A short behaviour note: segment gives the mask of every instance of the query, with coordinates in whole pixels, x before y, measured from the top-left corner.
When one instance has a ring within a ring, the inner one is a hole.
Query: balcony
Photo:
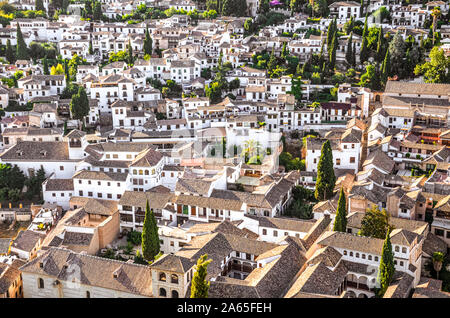
[[[372,290],[367,286],[367,285],[363,283],[359,283],[350,281],[347,281],[347,287],[349,287],[355,289],[370,291]]]

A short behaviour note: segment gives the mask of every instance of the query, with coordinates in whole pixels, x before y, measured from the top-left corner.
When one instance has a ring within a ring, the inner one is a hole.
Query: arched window
[[[399,246],[396,246],[395,248],[395,252],[399,252],[400,250]]]
[[[177,291],[175,290],[173,290],[172,293],[172,298],[179,298],[179,295]]]
[[[402,253],[407,253],[407,248],[405,247],[402,248]]]
[[[143,170],[139,170],[139,175],[143,175]]]
[[[166,277],[165,273],[160,273],[159,277],[159,281],[164,281],[165,282],[166,281]]]
[[[166,297],[166,290],[164,288],[160,288],[159,293],[160,296],[162,297]]]
[[[178,284],[178,276],[176,274],[172,274],[171,277],[171,283]]]
[[[86,291],[86,298],[92,298],[90,296],[90,292],[88,291]]]
[[[135,175],[137,174],[137,170],[135,168],[133,171],[134,176]]]
[[[149,175],[149,171],[147,170],[145,170],[144,173],[145,175]]]
[[[44,287],[44,280],[41,278],[39,278],[38,283],[38,288],[43,289]]]

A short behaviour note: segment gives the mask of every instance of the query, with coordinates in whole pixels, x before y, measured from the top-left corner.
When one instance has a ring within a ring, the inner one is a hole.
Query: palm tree
[[[441,270],[443,265],[444,257],[443,253],[441,252],[434,252],[433,256],[432,257],[433,267],[437,274],[437,279],[439,279],[439,273]]]
[[[436,7],[438,6],[434,7],[431,13],[431,14],[433,17],[433,46],[435,42],[435,41],[436,23],[439,16],[441,16],[441,14],[440,7]]]

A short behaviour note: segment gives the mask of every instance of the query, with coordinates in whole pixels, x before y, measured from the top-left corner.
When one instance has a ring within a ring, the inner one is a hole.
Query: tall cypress
[[[382,65],[381,70],[381,81],[384,85],[386,83],[390,74],[390,50],[388,49],[387,48],[385,58]]]
[[[342,186],[340,193],[338,201],[338,205],[336,213],[335,221],[334,222],[333,231],[346,232],[347,224],[347,216],[346,199],[344,191]]]
[[[197,264],[195,270],[196,270],[194,274],[192,279],[191,292],[191,298],[208,298],[208,291],[211,283],[206,281],[207,272],[207,268],[208,264],[212,261],[211,259],[207,260],[208,255],[204,254],[197,260]]]
[[[379,30],[379,34],[377,43],[377,47],[376,58],[378,62],[381,62],[383,59],[385,55],[384,50],[385,45],[385,41],[382,27],[380,26]]]
[[[91,56],[94,52],[93,49],[92,38],[89,43],[88,52]]]
[[[332,196],[336,180],[334,172],[333,158],[331,146],[330,141],[326,140],[321,149],[321,154],[318,165],[317,170],[317,177],[315,193],[315,198],[318,200],[326,200]]]
[[[369,51],[368,48],[368,41],[367,37],[368,33],[368,14],[366,14],[365,22],[362,37],[362,44],[360,54],[360,63],[362,64],[366,61],[368,60]]]
[[[17,23],[16,37],[17,41],[16,52],[16,58],[19,60],[27,60],[29,57],[27,46],[23,38],[23,35],[20,28],[19,23]]]
[[[145,33],[145,37],[143,45],[144,51],[144,55],[146,54],[151,55],[153,50],[152,47],[152,39],[149,32],[148,28],[147,28]]]
[[[352,57],[351,64],[354,68],[356,65],[356,45],[354,42],[353,44]]]
[[[11,64],[13,64],[15,61],[15,54],[10,42],[10,41],[8,38],[6,46],[6,50],[5,54],[7,61]]]
[[[128,57],[127,55],[128,60],[128,64],[133,64],[134,60],[133,55],[133,51],[131,43],[131,40],[129,40],[128,47]]]
[[[157,225],[153,210],[150,210],[148,201],[147,199],[146,206],[145,215],[142,234],[142,251],[143,257],[147,260],[153,260],[160,250],[160,244]]]
[[[347,63],[351,65],[352,63],[353,46],[352,35],[353,33],[351,32],[349,37],[348,39],[347,46],[346,59]]]
[[[393,276],[395,272],[394,260],[390,238],[390,229],[388,229],[385,240],[383,246],[380,264],[378,274],[378,279],[379,289],[377,289],[377,296],[382,298],[392,280]]]
[[[337,35],[337,31],[335,29],[333,36],[332,42],[331,43],[331,47],[329,51],[329,66],[330,72],[334,73],[333,72],[335,67],[336,59],[336,54],[338,43]]]
[[[48,75],[50,74],[49,70],[47,57],[44,57],[43,60],[43,71],[44,75]]]

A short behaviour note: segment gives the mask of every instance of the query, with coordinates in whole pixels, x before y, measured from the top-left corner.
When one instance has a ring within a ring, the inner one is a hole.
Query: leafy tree
[[[335,231],[346,232],[347,224],[347,214],[346,199],[343,187],[342,186],[340,193],[338,201],[338,205],[336,213],[335,221],[334,222],[333,231]]]
[[[317,177],[315,193],[315,198],[318,200],[325,200],[332,196],[336,180],[334,172],[332,151],[330,141],[326,140],[322,146],[321,153],[317,169]]]
[[[351,16],[350,20],[349,20],[344,24],[343,29],[343,30],[347,35],[352,33],[354,25],[354,23],[353,16]]]
[[[50,75],[63,75],[64,73],[64,69],[62,65],[61,64],[57,64],[57,66],[52,66],[50,71]]]
[[[403,75],[405,67],[404,59],[406,54],[406,44],[402,37],[399,33],[396,33],[393,38],[389,45],[390,59],[390,67],[392,75],[397,75],[400,77]]]
[[[9,38],[7,41],[6,48],[5,56],[7,60],[10,64],[12,64],[14,63],[16,59],[15,58],[15,54],[10,42]]]
[[[89,114],[90,109],[89,105],[89,101],[85,90],[83,86],[79,86],[77,94],[73,95],[70,104],[70,110],[74,119],[83,120],[85,116]]]
[[[148,29],[147,27],[145,34],[145,37],[143,46],[144,48],[144,54],[148,54],[151,55],[153,50],[152,44],[153,42]]]
[[[156,221],[153,211],[154,210],[150,210],[148,201],[147,199],[146,206],[145,215],[142,234],[142,247],[143,257],[147,260],[153,260],[160,251],[160,242],[158,233],[158,229]]]
[[[364,87],[368,87],[374,90],[379,90],[381,85],[380,84],[380,77],[378,72],[378,68],[376,67],[372,64],[368,64],[366,67],[366,73],[364,73],[361,77],[360,83],[359,84]]]
[[[439,273],[442,269],[442,267],[444,260],[444,254],[441,252],[434,252],[432,257],[433,269],[435,270],[437,277],[435,278],[439,280]]]
[[[417,65],[414,71],[415,75],[423,75],[426,83],[450,83],[450,57],[446,57],[443,50],[438,47],[434,47],[430,52],[429,57],[430,61],[420,65]]]
[[[296,77],[298,78],[292,78],[291,87],[291,91],[290,91],[287,93],[293,94],[298,104],[301,100],[302,96],[302,81],[300,76]]]
[[[389,221],[389,216],[388,212],[384,209],[380,210],[375,204],[369,210],[368,208],[361,222],[361,228],[358,234],[364,236],[379,238],[381,239],[385,237],[387,232],[390,228]]]
[[[23,173],[18,167],[17,165],[12,166],[9,164],[1,164],[0,162],[0,188],[18,189],[22,189],[25,183],[26,178]]]
[[[326,17],[328,14],[328,5],[327,0],[314,0],[312,7],[313,12],[316,17]]]
[[[392,247],[390,239],[390,230],[388,230],[385,237],[385,241],[384,241],[377,279],[380,287],[377,289],[376,293],[378,297],[382,297],[385,293],[387,289],[393,278],[395,271],[394,260],[394,256],[392,251]]]
[[[27,46],[23,38],[23,35],[21,31],[20,26],[21,25],[17,24],[16,37],[17,41],[16,50],[16,58],[19,60],[27,60],[29,57]]]
[[[191,298],[208,298],[208,291],[211,283],[206,281],[207,271],[207,267],[212,260],[211,259],[207,260],[208,255],[204,254],[197,260],[197,264],[195,268],[195,272],[192,279],[191,292]]]

